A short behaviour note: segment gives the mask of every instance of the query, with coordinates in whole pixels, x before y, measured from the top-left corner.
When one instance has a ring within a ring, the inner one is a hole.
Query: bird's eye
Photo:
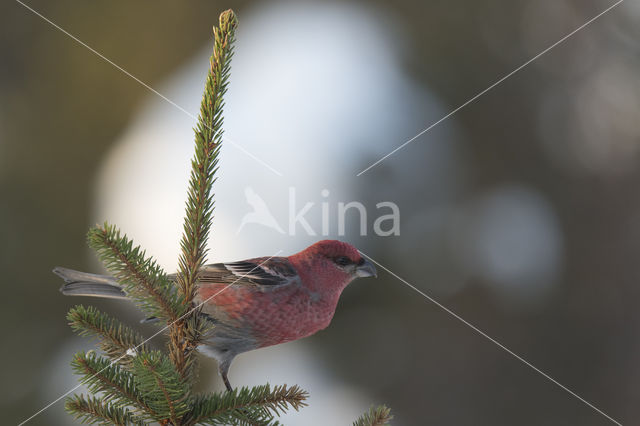
[[[345,266],[351,263],[351,261],[348,257],[344,256],[340,256],[336,258],[335,261],[336,264],[341,266]]]

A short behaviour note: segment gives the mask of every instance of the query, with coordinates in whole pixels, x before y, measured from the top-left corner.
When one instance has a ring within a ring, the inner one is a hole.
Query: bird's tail
[[[52,271],[64,280],[65,284],[59,289],[63,294],[69,296],[86,296],[121,299],[126,299],[127,297],[121,286],[119,286],[115,278],[110,276],[87,273],[61,267],[56,267]]]

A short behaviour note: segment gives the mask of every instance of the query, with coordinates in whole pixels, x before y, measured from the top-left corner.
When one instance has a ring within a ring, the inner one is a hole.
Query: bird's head
[[[334,286],[340,290],[355,278],[377,276],[376,268],[370,261],[361,256],[358,250],[350,244],[335,240],[322,240],[310,246],[304,250],[290,257],[291,262],[296,266],[300,273],[306,273],[309,277],[302,277],[319,284],[323,283]]]

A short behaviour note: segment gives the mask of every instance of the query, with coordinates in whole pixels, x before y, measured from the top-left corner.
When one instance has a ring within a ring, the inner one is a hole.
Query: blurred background
[[[628,1],[617,7],[381,163],[357,176],[362,170],[614,3],[601,1],[533,1],[361,2],[147,2],[123,3],[32,0],[29,5],[191,113],[197,115],[211,46],[211,29],[221,11],[232,6],[241,20],[225,114],[225,142],[216,187],[216,211],[209,258],[211,262],[298,251],[321,238],[340,238],[351,243],[623,424],[640,419],[640,339],[640,262],[640,120],[640,3]],[[56,265],[99,271],[100,266],[84,242],[88,227],[108,219],[146,248],[169,271],[175,270],[195,121],[16,2],[0,5],[0,239],[2,349],[0,401],[3,422],[18,424],[77,384],[68,364],[74,351],[93,348],[92,342],[75,337],[64,320],[67,310],[76,303],[93,304],[134,324],[142,317],[133,307],[114,302],[64,298],[57,292],[61,282],[50,271]],[[381,269],[377,280],[358,280],[345,290],[331,326],[314,337],[239,356],[229,373],[234,385],[297,383],[311,392],[310,407],[283,419],[288,424],[349,424],[372,403],[387,403],[401,425],[604,425],[612,423]],[[400,210],[399,235],[376,235],[374,221],[389,210],[375,208],[379,202],[394,202]],[[339,235],[337,205],[354,201],[366,206],[365,236],[355,212],[346,217],[346,235]],[[255,208],[256,193],[281,229],[240,221]],[[71,424],[60,401],[29,422],[34,425]],[[200,389],[222,390],[213,361],[203,358]],[[292,194],[296,213],[312,202],[305,217],[315,236],[299,223],[290,229]],[[155,327],[139,326],[149,336]]]

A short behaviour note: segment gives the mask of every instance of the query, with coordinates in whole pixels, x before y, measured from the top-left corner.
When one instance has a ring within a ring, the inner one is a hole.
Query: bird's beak
[[[356,277],[377,277],[377,272],[375,267],[373,263],[366,259],[362,258],[362,260],[356,268]]]

